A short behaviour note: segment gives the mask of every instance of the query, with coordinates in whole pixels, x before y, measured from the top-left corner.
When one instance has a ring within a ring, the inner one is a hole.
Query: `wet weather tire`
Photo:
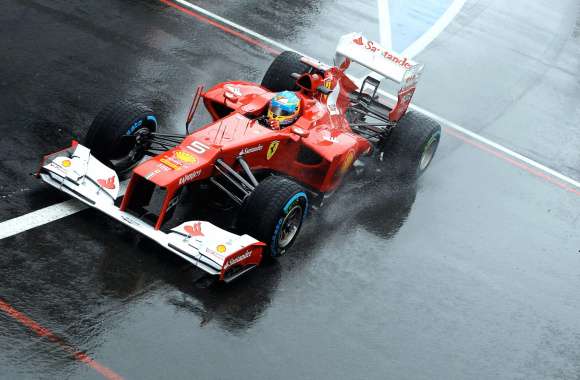
[[[263,254],[265,259],[281,256],[292,246],[306,217],[308,209],[308,196],[302,187],[292,180],[279,176],[271,176],[261,181],[245,202],[240,221],[240,226],[242,230],[251,236],[267,244]]]
[[[278,92],[287,90],[294,91],[299,89],[294,78],[290,75],[294,73],[302,74],[309,71],[309,66],[300,61],[301,55],[291,51],[284,51],[274,59],[264,76],[261,85],[274,92]]]
[[[421,176],[426,170],[432,161],[437,149],[441,135],[441,128],[439,124],[433,120],[423,115],[408,110],[406,115],[401,119],[390,135],[382,155],[383,167],[386,167],[387,172],[402,177],[403,179],[414,180]]]
[[[106,106],[97,115],[90,126],[84,140],[83,144],[89,148],[94,156],[120,173],[126,172],[142,159],[148,146],[146,137],[157,129],[157,121],[152,109],[142,104],[124,100]]]

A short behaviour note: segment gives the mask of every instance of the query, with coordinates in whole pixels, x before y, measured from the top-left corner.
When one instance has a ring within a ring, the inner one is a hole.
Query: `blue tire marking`
[[[131,126],[128,130],[126,134],[129,135],[130,135],[134,132],[143,124],[143,120],[141,119],[131,125]]]
[[[286,204],[283,209],[286,213],[288,212],[290,207],[295,200],[302,196],[303,197],[307,200],[305,201],[308,202],[307,199],[305,192],[299,192],[290,198]]]
[[[301,225],[307,215],[308,207],[308,198],[305,192],[299,192],[294,195],[288,200],[282,210],[287,214],[289,211],[291,205],[297,200],[302,197],[305,201],[304,206],[301,222]],[[285,218],[283,217],[279,219],[273,234],[271,244],[271,248],[272,256],[278,256],[277,247],[278,240],[277,238],[282,224]]]
[[[143,125],[143,119],[139,119],[141,120],[138,120],[127,130],[126,135],[131,135],[138,129]],[[157,119],[152,115],[148,115],[146,118],[147,121],[150,121],[154,123],[155,127],[157,126]]]
[[[278,256],[277,247],[277,240],[278,233],[280,229],[281,225],[283,221],[283,218],[280,218],[276,226],[274,233],[272,237],[271,246],[271,250],[272,256]]]

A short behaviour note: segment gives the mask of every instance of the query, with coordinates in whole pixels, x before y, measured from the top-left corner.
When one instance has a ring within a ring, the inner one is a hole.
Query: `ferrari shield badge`
[[[267,159],[270,160],[275,154],[277,150],[279,145],[279,141],[277,140],[271,142],[267,151]]]

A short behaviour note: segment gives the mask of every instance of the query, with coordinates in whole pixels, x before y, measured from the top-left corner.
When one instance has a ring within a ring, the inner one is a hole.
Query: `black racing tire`
[[[83,144],[91,150],[91,154],[120,173],[127,172],[143,158],[145,151],[149,148],[147,135],[157,130],[157,120],[152,110],[145,105],[127,100],[122,100],[105,106],[97,115],[90,126],[85,137]]]
[[[421,176],[427,169],[434,157],[441,137],[441,127],[437,122],[428,117],[412,111],[408,111],[404,117],[400,120],[389,136],[382,155],[383,167],[389,173],[407,180],[415,180]]]
[[[309,201],[306,191],[297,183],[287,178],[275,175],[264,178],[245,201],[239,220],[239,225],[241,230],[251,236],[267,244],[264,250],[264,256],[266,260],[284,255],[293,244],[299,233],[308,211]]]
[[[284,51],[274,59],[263,77],[261,85],[274,92],[278,92],[287,90],[292,91],[296,91],[299,89],[294,78],[290,77],[292,73],[302,74],[308,72],[310,67],[301,61],[301,55],[292,51]]]

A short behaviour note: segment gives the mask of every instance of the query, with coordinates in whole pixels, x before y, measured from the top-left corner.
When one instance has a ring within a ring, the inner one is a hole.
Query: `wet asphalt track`
[[[322,214],[312,219],[291,255],[226,287],[208,287],[201,273],[94,211],[87,211],[0,241],[0,298],[126,379],[297,379],[576,379],[580,378],[580,196],[446,132],[435,162],[416,187],[350,188]],[[232,79],[259,80],[271,59],[269,53],[157,1],[7,1],[0,16],[0,84],[1,220],[6,220],[65,199],[29,176],[41,155],[83,135],[93,115],[112,98],[133,97],[154,105],[166,130],[180,130],[194,85]],[[502,1],[468,1],[459,16],[417,59],[428,67],[417,94],[417,104],[575,178],[580,178],[580,17],[575,1],[543,2],[512,1],[507,9]],[[365,2],[302,1],[291,7],[295,16],[282,19],[261,1],[198,2],[201,6],[313,56],[329,60],[337,36],[354,26],[377,39],[375,7]],[[0,379],[101,379],[101,375],[46,337],[41,338],[0,311]]]

